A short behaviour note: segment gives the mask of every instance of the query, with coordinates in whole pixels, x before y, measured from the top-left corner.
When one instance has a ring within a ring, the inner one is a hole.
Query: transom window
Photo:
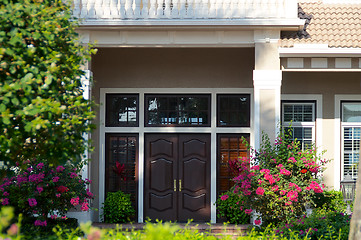
[[[349,174],[355,179],[357,178],[357,174],[359,158],[361,131],[361,102],[342,102],[342,148],[343,172],[344,176]]]
[[[106,94],[106,127],[117,127],[138,126],[138,94]]]
[[[217,127],[250,127],[250,94],[237,94],[231,95],[227,94],[217,94]]]
[[[145,126],[210,126],[210,95],[164,95],[161,94],[157,95],[145,95]]]
[[[309,145],[310,147],[315,141],[315,102],[313,101],[308,102],[288,101],[282,101],[282,125],[284,128],[288,128],[291,126],[293,134],[293,140],[299,141],[303,149],[307,149]]]

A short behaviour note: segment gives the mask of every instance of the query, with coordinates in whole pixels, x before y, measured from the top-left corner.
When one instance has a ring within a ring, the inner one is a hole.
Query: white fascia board
[[[306,20],[296,18],[288,19],[252,19],[248,18],[246,19],[183,19],[170,20],[164,19],[153,19],[131,20],[112,20],[106,19],[90,20],[84,19],[80,22],[79,26],[80,28],[91,27],[105,27],[103,28],[112,27],[162,27],[167,26],[172,27],[181,26],[179,27],[188,26],[192,26],[213,27],[217,26],[250,27],[275,27],[285,29],[293,30],[302,29]]]
[[[361,57],[361,48],[324,48],[323,46],[315,47],[311,45],[310,46],[309,48],[308,48],[304,46],[296,48],[297,47],[291,48],[279,48],[279,56],[282,57]]]

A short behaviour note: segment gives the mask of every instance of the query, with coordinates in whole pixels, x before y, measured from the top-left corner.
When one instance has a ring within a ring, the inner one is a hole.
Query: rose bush
[[[218,198],[216,202],[217,208],[217,216],[220,218],[225,218],[229,223],[234,224],[249,224],[250,222],[250,216],[243,211],[244,210],[242,206],[244,203],[244,199],[239,195],[238,195],[231,190],[224,193]]]
[[[270,140],[266,134],[262,138],[262,144],[258,151],[250,148],[252,158],[245,157],[229,161],[230,167],[236,175],[234,179],[235,185],[234,192],[246,197],[243,208],[245,212],[250,214],[252,209],[261,214],[263,223],[274,223],[285,222],[292,217],[301,216],[304,212],[307,206],[311,207],[313,203],[312,198],[314,194],[323,192],[323,186],[321,183],[322,172],[327,161],[322,159],[322,153],[318,154],[314,146],[308,146],[308,149],[302,150],[299,141],[292,141],[292,132],[281,132],[277,138],[275,144],[271,144]]]
[[[68,163],[64,165],[56,166],[35,160],[33,161],[27,161],[27,169],[15,169],[16,175],[12,177],[3,179],[3,183],[0,186],[0,190],[1,204],[4,206],[8,205],[14,207],[17,214],[21,213],[26,217],[37,217],[33,225],[40,226],[47,226],[47,217],[56,218],[65,217],[66,212],[73,207],[79,207],[83,211],[89,210],[89,200],[94,197],[87,187],[90,183],[90,180],[83,180],[79,173],[79,169]]]

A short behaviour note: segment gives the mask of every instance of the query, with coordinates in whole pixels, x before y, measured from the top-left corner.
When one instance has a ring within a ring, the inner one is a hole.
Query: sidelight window
[[[105,180],[105,193],[111,192],[122,191],[127,194],[131,194],[131,198],[133,205],[136,210],[137,202],[137,167],[138,169],[137,163],[138,155],[137,151],[138,147],[138,136],[134,134],[106,134],[106,147]]]
[[[357,178],[357,174],[359,159],[360,144],[361,134],[361,102],[342,102],[342,121],[341,125],[342,133],[342,152],[343,168],[343,172],[344,176],[349,174],[355,179]]]
[[[235,183],[231,180],[236,176],[229,167],[229,160],[235,160],[239,158],[248,156],[248,151],[247,147],[245,143],[243,143],[243,138],[249,142],[249,134],[218,134],[217,145],[218,147],[217,152],[217,196],[229,190]]]

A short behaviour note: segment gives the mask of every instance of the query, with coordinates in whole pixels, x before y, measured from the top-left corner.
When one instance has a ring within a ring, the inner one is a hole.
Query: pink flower
[[[29,206],[31,206],[32,207],[37,205],[37,203],[36,199],[32,198],[29,198],[28,200]]]
[[[244,189],[243,194],[247,196],[247,195],[251,195],[251,191],[247,190],[245,190]]]
[[[283,190],[281,190],[280,193],[281,195],[285,195],[287,191]]]
[[[59,186],[58,188],[57,186],[57,191],[61,193],[67,192],[69,189],[67,187],[63,186]]]
[[[79,197],[75,197],[77,198],[72,198],[70,201],[73,206],[75,206],[79,204]]]
[[[272,187],[272,191],[276,192],[277,191],[279,190],[279,186],[277,185],[276,185]]]
[[[269,174],[270,172],[270,170],[268,169],[263,169],[259,171],[262,173],[264,173]]]
[[[252,170],[259,170],[259,165],[255,165],[257,166],[253,166],[249,169]]]
[[[3,196],[9,196],[9,193],[5,191],[4,193],[3,191]]]
[[[37,170],[38,168],[39,170],[43,168],[44,166],[44,164],[43,163],[39,163],[37,166]]]
[[[89,189],[86,189],[87,194],[89,198],[92,198],[94,196],[93,193],[90,192]]]
[[[256,194],[259,195],[263,195],[265,191],[263,188],[259,187],[258,187],[256,191]]]
[[[75,172],[71,172],[70,174],[70,178],[78,177],[77,176],[77,174]]]
[[[38,220],[37,219],[34,223],[35,226],[47,226],[47,224],[46,220],[42,221]]]
[[[254,221],[255,225],[260,225],[261,224],[261,220],[256,220]]]
[[[282,168],[283,166],[284,165],[280,164],[275,167],[279,168]]]
[[[51,215],[51,219],[56,219],[58,217],[55,213],[54,215]]]
[[[251,214],[252,213],[252,209],[245,209],[245,213],[247,214]]]
[[[296,163],[297,162],[294,157],[290,157],[288,160],[288,162],[291,162]]]
[[[287,175],[287,176],[291,174],[291,172],[283,168],[283,169],[280,170],[280,174]]]
[[[83,211],[87,211],[89,209],[88,202],[87,203],[86,201],[82,203],[81,210]]]
[[[65,168],[62,166],[58,166],[56,169],[57,172],[62,172]]]
[[[9,205],[9,199],[7,198],[3,198],[2,200],[1,198],[2,204],[3,205]]]
[[[54,176],[52,180],[54,183],[59,181],[59,177],[58,176],[55,176],[55,178]]]
[[[222,195],[221,198],[222,201],[226,201],[224,200],[228,199],[229,196],[226,194],[227,195]]]
[[[61,195],[60,193],[57,193],[56,196],[57,197],[59,198]]]
[[[39,194],[43,191],[43,187],[39,186],[36,187],[36,188]]]

